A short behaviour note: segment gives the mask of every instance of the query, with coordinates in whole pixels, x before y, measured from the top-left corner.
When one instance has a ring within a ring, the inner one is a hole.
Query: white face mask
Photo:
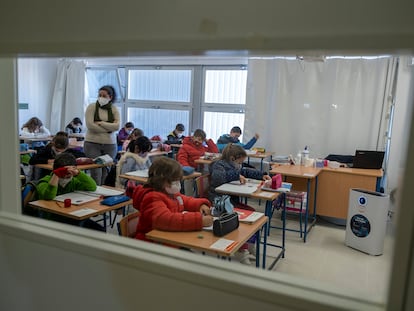
[[[99,97],[98,100],[98,101],[101,107],[102,106],[103,106],[109,103],[110,102],[110,98],[103,97]]]
[[[166,192],[169,194],[175,194],[179,192],[180,192],[181,188],[181,185],[180,181],[176,181],[172,182],[170,186],[165,188]]]
[[[72,180],[72,176],[68,178],[59,178],[59,182],[58,180],[59,185],[63,188],[66,187],[67,184]]]

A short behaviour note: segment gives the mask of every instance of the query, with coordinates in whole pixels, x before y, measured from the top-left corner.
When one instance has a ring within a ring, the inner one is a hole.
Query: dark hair
[[[83,124],[80,118],[76,117],[72,120],[73,124],[79,125],[77,124],[83,125]]]
[[[75,156],[69,153],[60,153],[62,154],[58,154],[55,159],[53,165],[53,170],[54,170],[61,167],[68,166],[76,166],[76,160]]]
[[[42,127],[43,125],[42,121],[39,118],[35,117],[31,117],[22,127],[22,129],[26,127],[29,129],[29,132],[33,132],[38,128]]]
[[[128,146],[127,150],[134,153],[147,152],[151,151],[152,149],[152,144],[150,140],[146,136],[142,136],[132,141],[131,141]]]
[[[183,173],[181,165],[176,161],[170,158],[166,157],[160,157],[155,159],[149,169],[149,174],[148,180],[145,187],[151,187],[157,191],[163,191],[166,184],[170,184],[174,181],[182,179]]]
[[[104,85],[106,86],[102,86],[99,90],[99,91],[103,90],[107,92],[110,97],[111,95],[111,101],[109,102],[115,102],[116,98],[116,93],[114,87],[110,85]]]
[[[175,130],[179,131],[183,131],[181,132],[185,131],[185,128],[183,124],[180,123],[176,125]]]
[[[134,138],[138,138],[142,136],[144,136],[144,132],[140,129],[139,128],[135,128],[128,136],[127,139],[130,140]]]
[[[242,131],[240,127],[236,126],[234,126],[231,130],[230,132],[237,133],[239,133],[241,136],[242,132]]]
[[[125,123],[124,127],[127,128],[134,128],[134,124],[132,122],[128,122],[126,123]]]
[[[206,139],[206,133],[201,129],[196,129],[194,132],[193,136],[195,137],[199,137],[203,139],[203,140]]]
[[[230,143],[226,145],[222,152],[221,159],[227,161],[234,161],[238,159],[243,158],[247,156],[245,149],[241,146],[237,144]]]
[[[60,131],[56,133],[57,134],[53,137],[52,142],[53,146],[60,149],[67,149],[69,144],[68,134],[66,132]]]

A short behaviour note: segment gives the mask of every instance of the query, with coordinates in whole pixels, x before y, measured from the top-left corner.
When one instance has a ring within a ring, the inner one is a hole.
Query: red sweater
[[[194,161],[202,156],[207,152],[214,153],[218,153],[219,151],[217,145],[210,138],[207,142],[207,147],[201,145],[197,145],[193,142],[192,138],[188,136],[184,138],[183,143],[177,155],[177,161],[183,166],[190,166],[197,169],[197,165]]]
[[[145,188],[141,185],[134,190],[133,197],[133,205],[140,213],[137,229],[136,239],[144,240],[148,241],[144,235],[153,229],[157,229],[167,231],[196,231],[202,229],[202,215],[200,211],[200,207],[203,203],[211,207],[211,203],[207,199],[201,198],[196,198],[183,195],[179,193],[173,196],[157,191],[151,188]],[[188,212],[183,213],[184,210]]]

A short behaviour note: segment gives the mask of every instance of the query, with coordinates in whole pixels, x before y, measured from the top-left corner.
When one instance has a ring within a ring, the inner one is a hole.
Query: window
[[[224,133],[228,133],[232,126],[238,125],[243,128],[244,122],[244,109],[246,97],[246,87],[247,73],[246,66],[184,66],[125,66],[91,67],[87,69],[86,77],[87,82],[86,86],[89,102],[95,101],[98,89],[103,85],[108,84],[113,85],[118,93],[117,105],[122,116],[121,123],[129,121],[133,122],[135,126],[143,130],[146,136],[151,137],[155,135],[159,135],[164,138],[174,129],[177,123],[183,123],[186,129],[185,134],[190,135],[195,129],[200,128],[205,130],[208,137],[215,140]]]
[[[204,71],[205,85],[202,107],[203,119],[203,126],[208,136],[216,140],[224,133],[228,133],[233,126],[239,126],[243,129],[246,97],[247,71],[245,66],[237,67],[219,67],[215,68],[205,67]]]

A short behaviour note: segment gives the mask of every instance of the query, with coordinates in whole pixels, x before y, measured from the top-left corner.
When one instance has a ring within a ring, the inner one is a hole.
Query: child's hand
[[[79,173],[79,168],[78,170],[76,166],[68,166],[67,169],[68,169],[68,173],[69,173],[73,176],[77,176]]]
[[[268,175],[263,175],[263,179],[264,181],[271,180],[271,177]]]
[[[242,184],[246,184],[246,180],[247,181],[245,177],[241,175],[240,176],[240,183]]]
[[[256,138],[256,140],[260,138],[258,137],[260,137],[258,133],[256,133],[254,137]]]
[[[211,215],[211,212],[210,207],[205,204],[202,204],[200,207],[200,211],[202,214],[203,215]]]
[[[63,178],[67,176],[68,174],[68,167],[62,167],[58,168],[54,170],[53,171],[54,174],[60,178]]]
[[[202,221],[203,227],[207,227],[212,225],[213,223],[213,217],[210,215],[205,215],[207,216],[202,216]]]

